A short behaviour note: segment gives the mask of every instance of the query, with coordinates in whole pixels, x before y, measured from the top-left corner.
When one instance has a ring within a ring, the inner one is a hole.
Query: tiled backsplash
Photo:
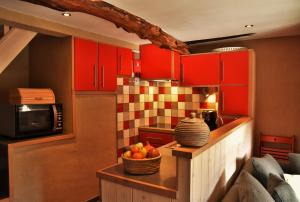
[[[184,87],[178,86],[178,83],[167,81],[163,82],[151,81],[133,81],[135,79],[119,77],[117,80],[117,124],[118,146],[119,149],[134,143],[138,141],[138,127],[148,125],[159,123],[170,124],[175,126],[182,119],[188,116],[192,111],[196,111],[202,108],[216,108],[216,103],[212,101],[207,103],[207,95],[217,93],[217,87]]]

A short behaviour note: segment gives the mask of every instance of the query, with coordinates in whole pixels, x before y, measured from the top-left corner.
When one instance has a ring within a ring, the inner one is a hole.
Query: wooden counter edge
[[[137,189],[157,194],[176,199],[177,197],[177,190],[176,190],[162,186],[156,185],[138,180],[136,180],[128,178],[121,176],[116,175],[106,172],[102,170],[98,170],[100,171],[97,171],[96,176],[100,179],[98,180],[102,179],[117,183]]]
[[[201,153],[217,143],[245,124],[252,120],[250,117],[242,117],[215,130],[211,132],[211,137],[206,145],[205,145],[201,147],[179,147],[172,150],[172,155],[185,158],[190,159],[194,158]]]
[[[1,142],[1,140],[0,139],[0,144],[6,144],[11,148],[16,148],[26,146],[34,145],[39,144],[46,143],[63,140],[71,139],[75,138],[75,135],[72,133],[67,133],[65,134],[61,134],[49,136],[43,137],[39,137],[32,139],[15,142]]]

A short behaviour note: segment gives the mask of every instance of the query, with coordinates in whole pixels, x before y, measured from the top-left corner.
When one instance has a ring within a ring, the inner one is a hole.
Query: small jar
[[[175,136],[178,143],[184,146],[201,146],[205,145],[208,141],[210,130],[208,126],[204,121],[205,120],[196,118],[196,113],[192,112],[190,115],[190,118],[183,119],[176,127],[175,130]]]

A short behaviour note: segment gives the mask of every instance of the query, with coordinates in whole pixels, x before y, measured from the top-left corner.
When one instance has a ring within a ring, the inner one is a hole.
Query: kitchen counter
[[[207,144],[201,147],[185,147],[181,146],[174,141],[159,148],[161,152],[162,156],[161,168],[159,172],[151,175],[132,175],[125,173],[122,164],[114,165],[102,170],[97,171],[97,176],[100,182],[100,189],[103,202],[113,202],[122,201],[126,202],[151,201],[172,201],[176,202],[195,201],[207,201],[210,199],[213,201],[220,201],[224,194],[230,178],[237,175],[243,164],[251,156],[252,150],[253,120],[248,117],[243,117],[221,127],[211,132],[209,140]],[[144,129],[152,131],[158,129],[173,132],[173,128],[165,128],[161,129],[156,126],[150,127],[141,127],[140,129]],[[223,176],[226,172],[226,178]]]
[[[177,189],[176,168],[176,157],[172,156],[170,147],[175,143],[173,142],[159,149],[162,156],[161,162],[160,171],[154,174],[148,175],[134,175],[124,172],[123,164],[118,164],[114,165],[102,170],[97,171],[97,176],[102,179],[112,181],[124,185],[129,186],[149,192],[158,194],[163,195],[167,197],[176,198]]]

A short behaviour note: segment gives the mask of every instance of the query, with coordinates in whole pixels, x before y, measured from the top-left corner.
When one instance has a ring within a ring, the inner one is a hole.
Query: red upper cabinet
[[[98,66],[98,46],[97,42],[92,41],[83,39],[75,38],[74,41],[74,71],[75,83],[74,81],[75,86],[75,90],[97,90],[98,88],[97,76]]]
[[[219,85],[220,79],[219,81],[220,75],[219,77],[220,62],[219,58],[220,58],[219,54],[214,53],[211,53],[207,54],[187,55],[181,56],[181,81],[183,85],[193,86],[194,85]]]
[[[131,49],[118,47],[117,50],[118,68],[118,74],[121,75],[128,76],[132,76],[133,70],[133,54]]]
[[[221,86],[221,96],[220,94],[221,102],[220,108],[222,116],[223,115],[243,115],[247,116],[249,111],[248,108],[249,108],[248,99],[248,86]]]
[[[220,57],[221,63],[221,73],[220,77],[221,81],[221,84],[237,84],[248,85],[249,78],[249,52],[247,51],[239,51],[235,52],[229,52],[221,53]]]
[[[98,75],[99,81],[99,90],[108,91],[115,91],[116,89],[117,66],[117,48],[111,45],[105,44],[99,44],[99,77]]]
[[[158,46],[150,44],[146,44],[148,45],[144,45],[140,46],[140,50],[141,64],[142,65],[141,72],[141,79],[151,80],[156,79],[162,79],[179,80],[180,78],[180,57],[179,53],[165,49],[159,48]]]
[[[94,91],[98,90],[103,91],[116,91],[117,64],[117,48],[113,46],[105,44],[101,44],[96,42],[84,39],[76,38],[74,40],[74,77],[75,90],[80,91]]]

